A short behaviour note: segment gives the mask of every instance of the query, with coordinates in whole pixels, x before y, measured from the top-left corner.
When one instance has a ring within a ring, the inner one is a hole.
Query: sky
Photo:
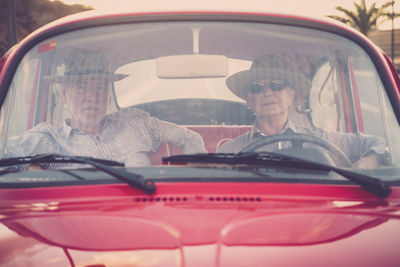
[[[174,6],[196,6],[199,2],[209,4],[218,9],[229,7],[236,7],[251,6],[257,8],[263,6],[268,9],[305,15],[314,16],[338,15],[340,16],[344,13],[335,10],[335,6],[341,6],[350,10],[354,10],[353,1],[360,2],[360,0],[60,0],[66,4],[80,4],[93,7],[94,9],[101,10],[114,10],[118,9],[127,10],[134,10],[140,8],[160,8],[165,5],[170,8]],[[376,3],[378,7],[390,0],[365,0],[368,8],[372,3]],[[391,29],[391,20],[378,26],[379,29],[384,30]],[[395,12],[400,13],[400,0],[395,0]],[[395,28],[400,28],[400,18],[395,20]],[[387,9],[391,11],[391,7]]]

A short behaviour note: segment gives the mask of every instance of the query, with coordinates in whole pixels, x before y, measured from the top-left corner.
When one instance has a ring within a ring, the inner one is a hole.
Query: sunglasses
[[[250,92],[252,94],[258,94],[264,91],[267,86],[271,91],[281,91],[286,88],[289,84],[286,81],[282,80],[272,80],[267,83],[256,81],[251,82],[248,86],[248,92]]]

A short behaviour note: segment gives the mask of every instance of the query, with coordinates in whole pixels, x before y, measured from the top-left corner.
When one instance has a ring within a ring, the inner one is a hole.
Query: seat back
[[[238,126],[212,125],[199,125],[195,126],[187,126],[187,128],[192,130],[200,134],[204,141],[206,150],[210,153],[215,153],[218,147],[219,147],[224,143],[237,137],[247,132],[251,129],[251,126]],[[149,154],[152,165],[157,165],[162,164],[162,157],[181,154],[181,151],[169,144],[162,144],[156,151]]]

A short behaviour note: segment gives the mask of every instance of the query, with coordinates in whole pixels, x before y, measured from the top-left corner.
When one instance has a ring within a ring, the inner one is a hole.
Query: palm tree
[[[354,8],[355,6],[355,11],[348,10],[340,6],[335,7],[335,9],[344,13],[344,17],[337,16],[333,15],[329,15],[328,17],[338,20],[351,26],[355,28],[361,32],[366,35],[377,27],[378,21],[379,18],[387,19],[393,14],[385,11],[390,6],[391,6],[394,1],[390,1],[385,3],[379,7],[376,7],[376,3],[374,3],[368,8],[366,7],[365,0],[361,0],[360,4],[353,2]],[[399,14],[395,14],[395,18],[396,17],[400,16]]]

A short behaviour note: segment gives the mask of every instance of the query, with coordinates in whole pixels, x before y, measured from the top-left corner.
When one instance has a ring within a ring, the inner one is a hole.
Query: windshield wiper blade
[[[153,180],[145,178],[143,176],[132,173],[127,171],[123,169],[117,169],[113,166],[121,167],[125,167],[124,163],[119,162],[110,160],[94,158],[90,157],[78,156],[74,156],[55,154],[40,154],[35,156],[8,158],[0,159],[0,167],[25,164],[53,163],[76,163],[87,164],[92,166],[96,169],[100,170],[112,176],[117,179],[126,183],[135,188],[137,188],[149,194],[154,193],[155,189],[155,185]]]
[[[82,163],[82,159],[90,160],[99,163],[109,166],[116,166],[123,167],[124,163],[116,161],[97,158],[78,156],[72,156],[57,154],[40,154],[32,156],[16,157],[6,158],[0,159],[0,167],[3,167],[15,165],[33,164],[48,163]]]
[[[330,165],[320,163],[280,154],[271,152],[264,152],[260,153],[252,152],[247,153],[227,154],[218,153],[198,154],[176,155],[163,158],[163,163],[209,163],[235,165],[239,165],[241,164],[274,167],[297,168],[301,169],[325,171],[329,172],[332,171],[337,173],[354,183],[360,185],[363,189],[376,195],[381,198],[385,198],[390,195],[392,191],[391,188],[378,178]]]

